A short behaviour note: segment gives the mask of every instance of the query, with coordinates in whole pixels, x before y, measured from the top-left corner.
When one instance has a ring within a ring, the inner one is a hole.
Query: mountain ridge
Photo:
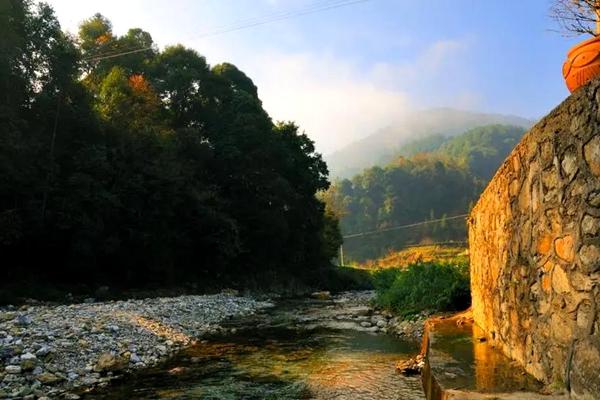
[[[401,146],[413,140],[436,135],[452,137],[475,127],[497,124],[520,126],[527,129],[533,125],[534,121],[514,115],[488,113],[460,110],[447,107],[441,107],[414,112],[407,116],[403,121],[379,130],[334,152],[324,156],[332,178],[346,178],[358,173],[365,168],[376,165],[384,165],[395,158],[401,152]]]

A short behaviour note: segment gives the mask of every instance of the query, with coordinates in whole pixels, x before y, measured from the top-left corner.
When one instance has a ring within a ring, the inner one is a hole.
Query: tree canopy
[[[211,67],[198,52],[177,44],[158,51],[149,33],[135,27],[122,36],[114,34],[110,21],[99,13],[82,22],[77,38],[64,34],[50,6],[25,0],[10,0],[7,8],[0,9],[0,86],[0,254],[4,262],[0,280],[5,282],[32,277],[78,283],[107,283],[127,285],[149,283],[173,283],[224,277],[248,276],[270,271],[304,275],[328,264],[340,241],[337,222],[314,195],[329,188],[327,167],[309,139],[294,122],[273,122],[263,107],[252,79],[228,62]],[[116,52],[141,51],[116,57]]]
[[[361,261],[377,258],[394,249],[399,249],[406,245],[431,242],[467,240],[464,219],[450,220],[446,218],[467,213],[485,186],[485,182],[490,179],[504,159],[519,141],[524,132],[523,128],[507,125],[489,125],[472,129],[452,138],[439,135],[433,135],[406,144],[400,151],[401,156],[383,168],[372,167],[353,177],[335,182],[324,196],[330,210],[338,216],[343,234],[348,235],[380,230],[385,232],[347,239],[344,244],[346,259]],[[390,228],[428,220],[442,220],[437,222],[407,229],[386,231]]]

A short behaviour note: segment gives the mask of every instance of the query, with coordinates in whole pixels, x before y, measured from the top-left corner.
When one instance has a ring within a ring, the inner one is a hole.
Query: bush
[[[376,305],[404,316],[409,316],[425,311],[435,312],[459,310],[467,308],[470,304],[470,290],[469,267],[467,262],[457,263],[430,262],[413,264],[405,268],[393,268],[381,270],[374,274],[373,281],[377,292]]]

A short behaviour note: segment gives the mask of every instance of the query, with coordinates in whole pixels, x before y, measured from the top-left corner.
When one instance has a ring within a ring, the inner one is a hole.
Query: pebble
[[[188,345],[209,332],[220,328],[219,324],[226,319],[248,315],[266,307],[272,307],[272,303],[226,294],[202,296],[189,296],[105,302],[97,302],[87,299],[83,304],[57,305],[52,306],[35,304],[17,309],[9,306],[0,309],[0,365],[6,365],[0,373],[0,398],[9,397],[25,398],[32,395],[36,398],[80,398],[68,393],[69,388],[77,387],[82,389],[105,384],[116,375],[107,370],[102,372],[103,376],[94,371],[100,356],[104,354],[114,355],[116,365],[119,369],[150,367],[166,359],[178,349]],[[31,386],[37,381],[37,387]]]
[[[9,365],[5,367],[5,372],[8,374],[20,374],[22,371],[21,367],[16,365]]]
[[[25,353],[20,356],[21,361],[22,360],[35,360],[37,358],[34,354],[30,353]]]

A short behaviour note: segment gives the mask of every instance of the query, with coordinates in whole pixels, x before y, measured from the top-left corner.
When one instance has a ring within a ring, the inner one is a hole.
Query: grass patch
[[[402,268],[393,268],[383,269],[373,273],[373,281],[377,293],[375,302],[377,306],[384,308],[406,317],[417,314],[424,311],[435,312],[460,310],[468,308],[471,300],[470,292],[469,266],[467,260],[459,262],[428,262],[412,264]]]
[[[458,245],[423,245],[407,248],[399,251],[393,250],[383,257],[375,260],[370,260],[356,265],[357,268],[372,269],[370,270],[385,268],[404,267],[413,264],[435,262],[461,263],[468,262],[467,250],[464,246]]]

